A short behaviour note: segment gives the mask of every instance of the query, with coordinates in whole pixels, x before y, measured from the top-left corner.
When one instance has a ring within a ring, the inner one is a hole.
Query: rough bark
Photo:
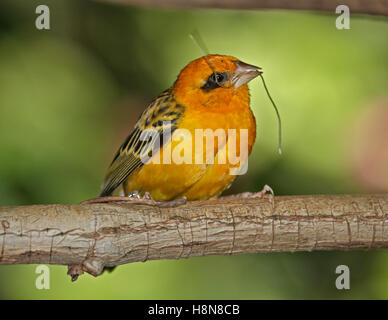
[[[388,248],[388,195],[343,195],[323,196],[288,196],[276,197],[274,207],[267,200],[249,199],[215,200],[191,202],[178,207],[166,208],[142,204],[120,203],[21,206],[17,207],[0,207],[0,264],[29,264],[33,263],[70,265],[69,272],[75,280],[80,273],[86,271],[96,276],[100,274],[105,266],[113,266],[132,262],[156,259],[175,259],[211,255],[226,255],[259,252],[367,249]]]
[[[360,13],[380,15],[388,15],[388,0],[345,0],[341,1],[335,0],[258,0],[162,0],[164,1],[156,0],[99,0],[99,1],[140,6],[162,7],[171,8],[217,8],[240,9],[279,9],[324,11],[334,13],[337,6],[341,4],[349,6],[351,13]]]

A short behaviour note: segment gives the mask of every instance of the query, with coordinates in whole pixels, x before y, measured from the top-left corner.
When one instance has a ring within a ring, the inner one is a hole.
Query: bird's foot
[[[218,199],[245,199],[250,198],[267,199],[274,207],[274,193],[271,187],[267,185],[265,185],[261,191],[257,192],[245,192],[237,194],[230,195],[224,196],[219,197]]]
[[[155,201],[150,194],[151,193],[146,192],[142,197],[137,193],[133,193],[127,196],[115,196],[99,197],[91,199],[81,202],[81,204],[105,203],[114,202],[130,202],[134,204],[142,204],[155,206],[162,207],[176,207],[184,204],[188,201],[185,197],[168,201]]]

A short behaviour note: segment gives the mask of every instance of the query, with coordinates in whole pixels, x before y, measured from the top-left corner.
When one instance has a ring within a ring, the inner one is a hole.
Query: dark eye
[[[224,75],[222,74],[216,74],[215,78],[216,76],[216,82],[221,83],[224,79]]]
[[[212,73],[208,78],[206,83],[205,84],[202,88],[202,89],[207,90],[209,90],[217,88],[223,86],[224,83],[227,79],[227,77],[225,73]]]

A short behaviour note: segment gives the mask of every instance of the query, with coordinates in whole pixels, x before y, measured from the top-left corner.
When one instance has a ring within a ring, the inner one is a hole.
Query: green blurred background
[[[246,62],[262,67],[269,88],[279,107],[284,127],[284,151],[281,157],[277,152],[277,124],[275,114],[260,81],[251,82],[252,105],[258,124],[258,139],[250,158],[248,174],[238,178],[230,192],[257,191],[265,184],[270,184],[278,195],[388,192],[388,19],[350,15],[351,30],[337,30],[335,26],[336,15],[285,11],[173,10],[112,5],[91,1],[45,1],[51,11],[51,31],[40,31],[35,28],[35,8],[41,1],[2,0],[0,4],[0,206],[54,203],[76,203],[97,195],[102,179],[115,151],[126,136],[142,110],[150,100],[172,84],[180,70],[190,61],[202,54],[187,36],[194,28],[198,30],[212,53],[230,54]],[[38,290],[35,286],[35,266],[0,266],[0,298],[45,299],[111,298],[122,299],[224,299],[330,298],[337,299],[360,298],[388,298],[388,253],[384,251],[279,253],[194,258],[168,261],[151,261],[120,266],[115,272],[95,278],[86,274],[72,284],[64,266],[51,266],[51,290]],[[351,273],[351,290],[340,291],[335,288],[335,267],[341,264],[349,265]]]

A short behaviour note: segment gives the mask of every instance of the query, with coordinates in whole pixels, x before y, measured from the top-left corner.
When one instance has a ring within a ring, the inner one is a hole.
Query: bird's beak
[[[252,65],[239,61],[234,61],[235,66],[236,64],[236,69],[233,74],[232,79],[232,85],[236,88],[237,88],[242,85],[247,83],[258,76],[258,75],[262,74],[261,68],[256,66]]]

